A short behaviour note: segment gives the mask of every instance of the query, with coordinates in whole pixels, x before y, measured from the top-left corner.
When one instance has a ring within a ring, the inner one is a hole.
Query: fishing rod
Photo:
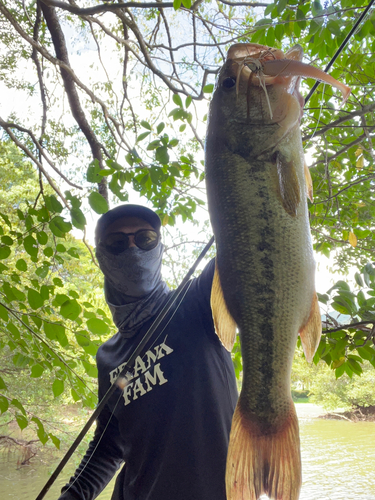
[[[132,367],[136,359],[141,353],[147,343],[161,324],[166,318],[187,284],[197,267],[212,245],[214,241],[214,236],[212,236],[176,290],[171,294],[166,303],[131,355],[123,368],[97,406],[93,413],[84,426],[69,449],[66,453],[35,500],[42,500],[45,496],[72,455],[97,418],[112,395],[118,387],[118,383]],[[181,300],[177,307],[181,304]]]
[[[350,31],[343,41],[330,61],[326,67],[324,71],[327,73],[339,55],[343,50],[358,27],[373,5],[375,0],[371,0]],[[322,83],[318,81],[316,81],[308,94],[305,99],[305,105],[311,97],[320,83]]]

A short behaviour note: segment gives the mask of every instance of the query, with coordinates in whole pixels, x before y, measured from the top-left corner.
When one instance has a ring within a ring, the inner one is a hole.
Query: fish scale
[[[256,500],[264,493],[274,500],[298,500],[301,483],[301,471],[298,423],[290,389],[290,373],[298,332],[307,358],[310,362],[319,343],[321,331],[320,315],[314,284],[315,268],[308,217],[306,194],[311,195],[311,180],[305,165],[299,126],[303,99],[298,90],[301,73],[313,76],[315,68],[301,64],[302,50],[298,45],[284,55],[281,51],[254,44],[236,44],[230,50],[219,76],[211,103],[206,141],[206,182],[210,216],[217,247],[216,269],[212,287],[211,304],[216,332],[228,351],[233,347],[237,326],[240,336],[243,365],[243,385],[233,419],[227,460],[226,483],[228,500]],[[348,88],[334,81],[347,97]],[[317,78],[322,79],[322,72],[317,71]]]

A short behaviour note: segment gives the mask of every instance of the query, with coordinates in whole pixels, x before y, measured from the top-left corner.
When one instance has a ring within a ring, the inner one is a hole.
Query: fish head
[[[296,45],[285,54],[282,50],[254,43],[236,44],[230,47],[226,60],[218,76],[210,110],[210,123],[215,122],[215,133],[218,133],[217,122],[225,122],[226,126],[242,124],[270,125],[278,123],[284,119],[289,110],[291,95],[298,102],[299,110],[299,120],[302,116],[304,100],[299,91],[300,76],[295,74],[275,74],[269,75],[264,72],[264,67],[275,61],[283,61],[284,65],[289,65],[296,61],[301,61],[303,53],[301,46]]]

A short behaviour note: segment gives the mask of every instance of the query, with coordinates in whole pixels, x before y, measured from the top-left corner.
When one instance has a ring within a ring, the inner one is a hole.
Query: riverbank
[[[303,419],[311,419],[315,418],[335,420],[345,420],[353,422],[375,422],[375,406],[371,406],[366,408],[358,408],[348,411],[339,409],[330,412],[318,405],[311,403],[295,403],[296,410],[298,418]]]
[[[357,408],[349,411],[345,411],[339,412],[340,411],[333,412],[329,412],[321,416],[320,418],[329,419],[337,419],[348,420],[352,422],[375,422],[375,406]]]

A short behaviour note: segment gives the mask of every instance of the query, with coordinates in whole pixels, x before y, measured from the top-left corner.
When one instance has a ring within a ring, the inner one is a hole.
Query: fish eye
[[[223,79],[222,85],[225,89],[229,89],[234,87],[236,85],[236,81],[235,78],[230,77]]]

